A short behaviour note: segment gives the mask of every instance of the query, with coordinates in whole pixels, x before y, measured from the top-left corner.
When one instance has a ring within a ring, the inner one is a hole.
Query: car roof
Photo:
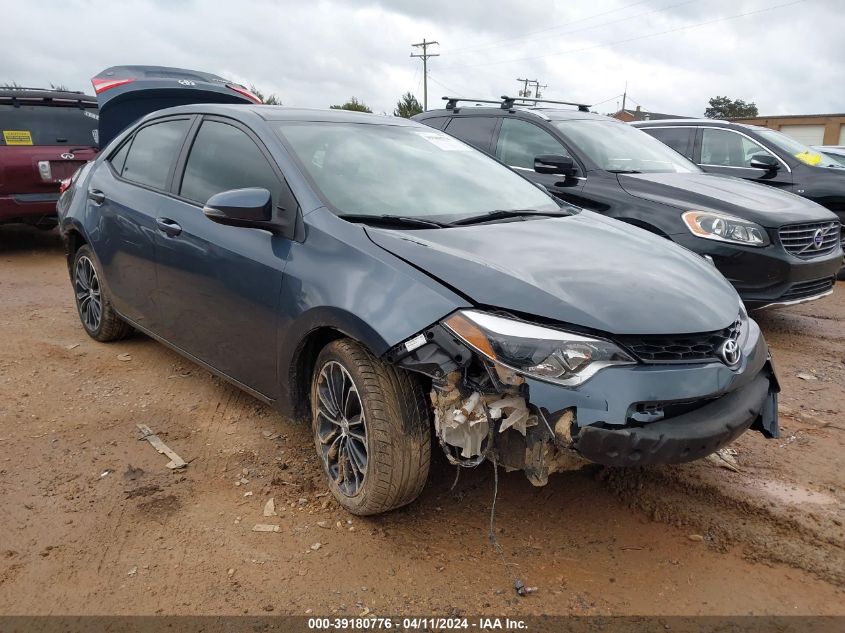
[[[420,121],[431,117],[454,116],[493,115],[495,116],[507,114],[530,114],[547,121],[552,120],[607,120],[616,121],[616,119],[592,112],[585,112],[573,109],[545,107],[528,107],[518,105],[508,110],[498,107],[473,106],[473,107],[462,106],[452,110],[441,109],[437,110],[430,110],[415,117]]]
[[[698,118],[700,119],[685,118],[683,119],[670,119],[650,121],[636,121],[629,124],[635,127],[643,127],[696,126],[701,126],[748,129],[753,131],[760,130],[769,130],[766,127],[720,119]]]
[[[418,126],[418,123],[404,118],[337,109],[315,109],[257,104],[219,104],[213,103],[205,104],[201,103],[177,106],[156,111],[145,118],[155,118],[177,114],[215,114],[223,116],[242,116],[247,113],[254,114],[266,121],[281,121],[344,122],[368,124],[402,126]]]
[[[70,106],[77,106],[89,108],[97,107],[96,97],[87,95],[82,92],[32,88],[6,88],[0,88],[0,104],[11,103],[20,104]]]

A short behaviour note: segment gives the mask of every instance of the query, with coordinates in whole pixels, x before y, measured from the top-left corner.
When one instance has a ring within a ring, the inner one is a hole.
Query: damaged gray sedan
[[[426,484],[433,440],[455,465],[473,466],[489,459],[509,470],[523,470],[534,485],[545,485],[550,474],[592,462],[614,466],[683,462],[707,456],[752,427],[777,437],[777,383],[765,340],[728,282],[706,260],[670,242],[632,226],[556,202],[546,192],[483,153],[422,124],[382,116],[232,104],[182,105],[151,113],[121,133],[76,177],[60,203],[61,227],[83,328],[97,341],[115,340],[136,327],[293,417],[309,417],[330,490],[344,507],[356,514],[376,514],[414,501]]]

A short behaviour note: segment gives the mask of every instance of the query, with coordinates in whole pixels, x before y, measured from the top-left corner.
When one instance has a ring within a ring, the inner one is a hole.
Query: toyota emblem
[[[72,153],[61,153],[60,158],[67,160],[71,160],[75,158],[75,155]]]
[[[734,366],[741,360],[741,350],[736,340],[731,338],[725,341],[722,345],[719,351],[719,354],[727,366]]]

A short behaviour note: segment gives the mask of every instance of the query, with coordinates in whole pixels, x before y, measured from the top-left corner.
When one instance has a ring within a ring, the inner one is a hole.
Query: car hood
[[[649,173],[645,174],[618,174],[619,185],[630,195],[687,210],[694,209],[720,211],[755,222],[765,227],[774,228],[786,224],[837,219],[823,207],[807,199],[775,188],[728,176],[704,173]]]
[[[438,229],[398,230],[365,227],[371,241],[460,293],[479,306],[502,309],[613,334],[669,334],[715,331],[735,321],[740,301],[734,289],[715,268],[699,256],[671,242],[640,229],[587,211],[571,216]]]

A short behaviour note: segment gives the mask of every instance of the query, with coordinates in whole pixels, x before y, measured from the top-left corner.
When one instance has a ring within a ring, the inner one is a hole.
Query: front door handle
[[[96,189],[90,189],[88,192],[88,198],[92,201],[97,205],[101,205],[105,202],[106,198],[105,194],[101,191]]]
[[[168,218],[157,218],[156,223],[159,229],[160,230],[167,235],[173,237],[178,236],[182,231],[182,227],[174,221]]]

